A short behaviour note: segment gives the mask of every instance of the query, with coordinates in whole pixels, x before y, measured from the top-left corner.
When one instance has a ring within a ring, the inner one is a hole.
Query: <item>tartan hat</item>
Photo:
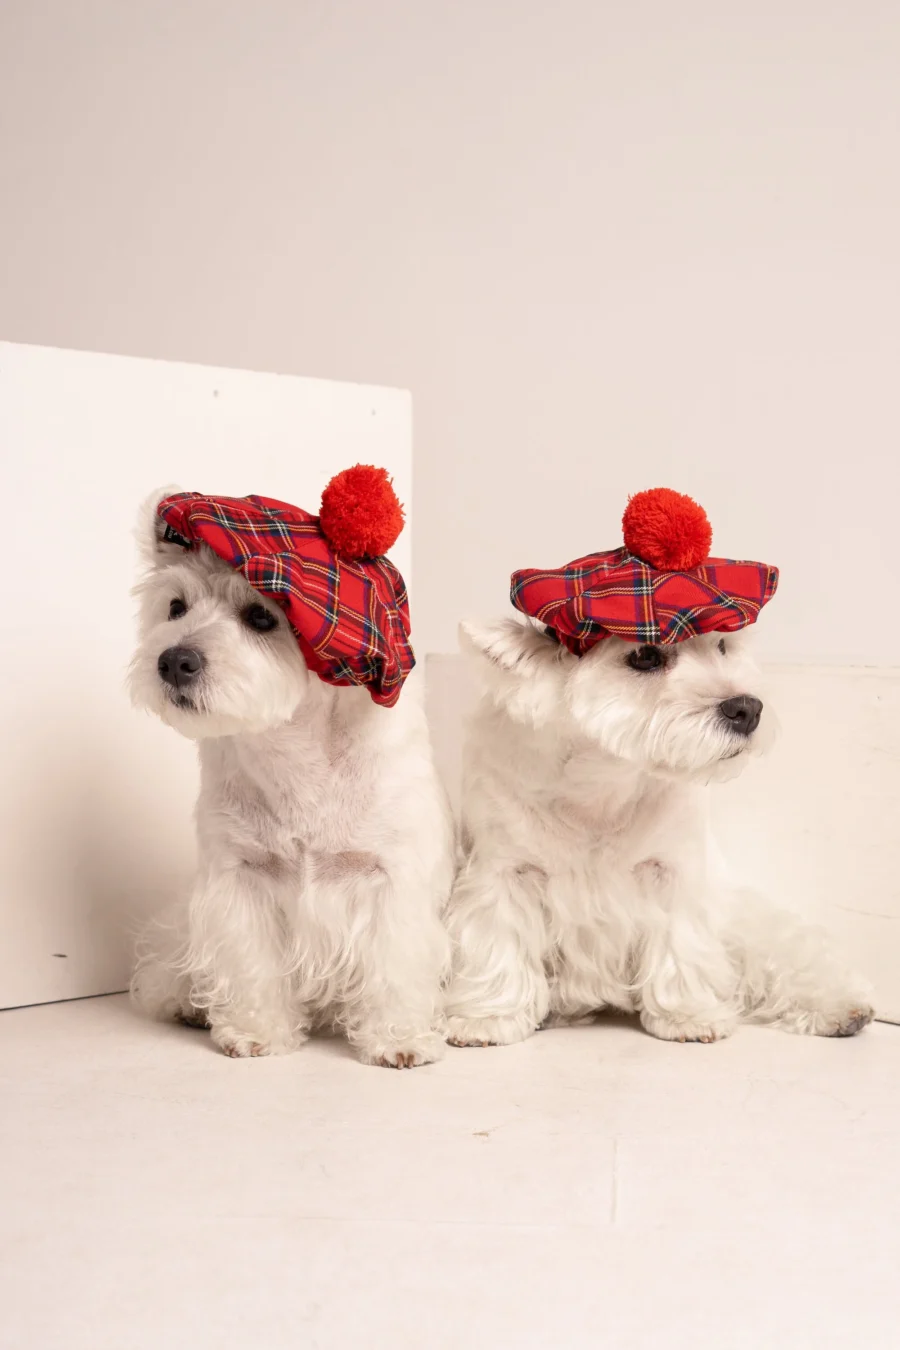
[[[156,508],[168,540],[190,550],[204,544],[243,575],[253,588],[278,603],[284,611],[309,668],[327,683],[340,686],[365,685],[375,703],[393,707],[416,660],[409,642],[410,626],[406,586],[396,568],[383,554],[393,545],[403,526],[404,514],[385,469],[359,464],[335,476],[324,490],[319,517],[280,501],[254,495],[239,499],[184,492],[163,499]]]
[[[704,510],[689,497],[660,487],[631,497],[623,517],[624,547],[580,558],[557,570],[526,569],[514,572],[511,581],[511,601],[520,611],[542,623],[574,654],[581,656],[597,642],[613,635],[639,644],[666,645],[711,632],[733,632],[755,622],[763,605],[775,594],[779,570],[763,563],[708,557],[713,534]]]

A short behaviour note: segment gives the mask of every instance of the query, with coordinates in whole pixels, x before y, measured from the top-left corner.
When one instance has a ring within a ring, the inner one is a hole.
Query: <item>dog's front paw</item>
[[[227,1056],[231,1058],[260,1057],[270,1053],[268,1047],[262,1042],[231,1027],[217,1027],[212,1030],[212,1040],[223,1052]]]
[[[274,1035],[266,1037],[259,1032],[246,1032],[230,1024],[221,1024],[212,1026],[211,1035],[212,1040],[229,1058],[261,1057],[289,1053],[295,1046],[288,1038]]]
[[[447,1040],[451,1045],[459,1047],[482,1047],[508,1045],[527,1039],[536,1029],[535,1025],[521,1016],[505,1017],[473,1018],[450,1016],[447,1020]]]
[[[665,1017],[642,1011],[640,1019],[644,1029],[657,1038],[682,1043],[693,1042],[710,1043],[726,1038],[732,1034],[737,1024],[737,1019],[733,1016],[729,1016],[707,1020],[694,1020]]]
[[[397,1040],[375,1037],[357,1041],[359,1057],[363,1063],[387,1068],[408,1069],[437,1061],[443,1056],[445,1047],[442,1039],[437,1033],[429,1032]]]

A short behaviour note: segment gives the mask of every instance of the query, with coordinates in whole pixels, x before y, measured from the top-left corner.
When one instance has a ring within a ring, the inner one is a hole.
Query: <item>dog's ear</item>
[[[165,522],[159,517],[158,510],[159,503],[181,490],[177,486],[158,489],[145,500],[140,509],[137,525],[138,546],[142,563],[153,569],[159,569],[179,560],[184,557],[185,550],[183,545],[166,538],[167,528]]]
[[[468,622],[460,624],[460,639],[463,650],[475,655],[486,692],[515,719],[537,725],[545,723],[556,714],[561,705],[561,683],[565,678],[569,663],[576,659],[538,627],[511,617],[481,625]]]
[[[464,652],[485,658],[488,662],[502,670],[511,671],[536,650],[535,637],[538,631],[512,617],[508,617],[483,624],[464,621],[459,626],[460,643]]]

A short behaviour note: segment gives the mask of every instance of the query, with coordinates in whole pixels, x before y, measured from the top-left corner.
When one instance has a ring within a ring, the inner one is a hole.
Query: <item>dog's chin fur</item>
[[[413,688],[391,710],[375,706],[365,689],[328,686],[309,670],[281,610],[207,549],[187,552],[162,536],[155,510],[162,492],[144,508],[140,538],[147,572],[138,586],[141,637],[128,675],[133,701],[200,746],[201,790],[196,812],[200,866],[193,894],[147,932],[132,991],[145,1011],[210,1025],[214,1041],[232,1057],[280,1052],[300,1046],[311,1027],[322,1025],[343,1029],[365,1062],[405,1068],[437,1059],[442,1051],[440,989],[448,958],[447,936],[440,918],[450,890],[454,860],[450,815],[434,769],[424,716]],[[186,688],[175,692],[159,677],[160,654],[172,646],[186,646],[203,656],[201,674]],[[277,622],[269,632],[256,632],[243,618],[250,604],[263,604]],[[186,607],[181,617],[168,618],[173,599]]]
[[[290,722],[300,707],[302,699],[298,699],[289,712],[265,712],[261,709],[258,716],[249,711],[243,714],[194,706],[187,703],[178,703],[171,699],[164,702],[162,707],[153,707],[149,701],[144,705],[147,710],[155,712],[162,721],[187,739],[198,741],[220,737],[259,734]]]
[[[707,835],[704,787],[733,777],[771,744],[775,724],[744,634],[710,634],[666,648],[663,667],[640,673],[628,662],[635,645],[609,637],[578,659],[540,628],[513,618],[483,627],[466,625],[461,635],[482,679],[483,693],[465,749],[463,812],[468,854],[448,910],[455,965],[446,1003],[451,1039],[460,1044],[504,1043],[521,1039],[547,1020],[574,1020],[607,1006],[639,1013],[646,1028],[666,1040],[713,1040],[728,1034],[740,1018],[778,1023],[789,1030],[840,1035],[859,1029],[872,1015],[867,985],[843,969],[826,943],[803,924],[732,885],[722,873]],[[722,701],[743,694],[763,700],[760,727],[748,737],[738,733],[719,709]]]

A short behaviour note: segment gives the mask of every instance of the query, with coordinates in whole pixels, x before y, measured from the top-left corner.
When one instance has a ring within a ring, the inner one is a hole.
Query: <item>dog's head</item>
[[[770,743],[775,724],[761,698],[761,677],[743,633],[708,635],[665,646],[637,645],[611,637],[596,643],[585,655],[577,658],[540,627],[509,618],[486,627],[462,626],[463,643],[478,654],[486,686],[494,702],[516,721],[591,738],[604,753],[650,773],[713,779],[728,778],[752,755],[761,753]]]
[[[240,574],[205,547],[189,551],[165,539],[165,528],[155,509],[168,492],[156,494],[142,511],[138,537],[147,572],[136,591],[140,599],[139,644],[130,667],[129,684],[134,703],[155,713],[175,729],[193,739],[267,730],[289,721],[309,690],[311,677],[296,640],[279,607],[251,587]]]

